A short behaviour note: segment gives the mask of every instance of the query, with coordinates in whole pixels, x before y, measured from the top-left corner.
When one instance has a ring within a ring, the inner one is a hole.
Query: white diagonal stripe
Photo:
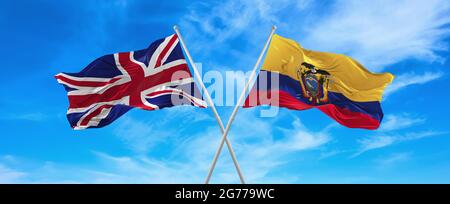
[[[158,58],[162,51],[166,46],[172,37],[174,35],[167,36],[164,40],[158,47],[154,52],[149,62],[148,68],[152,69],[155,68],[156,63]]]

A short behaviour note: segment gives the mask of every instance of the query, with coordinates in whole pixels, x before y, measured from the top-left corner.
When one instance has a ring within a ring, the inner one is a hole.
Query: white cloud
[[[371,136],[371,137],[359,140],[358,143],[360,144],[360,148],[359,149],[356,153],[351,156],[354,157],[361,155],[361,154],[371,150],[383,148],[399,143],[416,140],[428,137],[442,135],[446,132],[426,131],[424,132],[417,132],[409,133],[402,135],[379,135]]]
[[[160,128],[156,128],[157,125],[150,123],[143,122],[135,119],[129,116],[123,116],[114,132],[114,134],[118,137],[132,150],[137,153],[145,153],[149,151],[155,144],[164,140],[168,137],[173,134],[173,131],[167,130],[161,130]]]
[[[341,154],[351,152],[351,150],[340,150],[334,149],[336,150],[332,150],[324,151],[321,153],[319,158],[320,160],[325,159]]]
[[[306,8],[309,4],[300,2],[310,2],[308,1],[300,1],[298,4],[294,2],[285,0],[276,1],[260,0],[241,0],[237,1],[226,1],[202,3],[195,3],[191,5],[190,12],[183,17],[179,23],[181,31],[195,59],[207,65],[209,70],[216,69],[223,67],[232,67],[234,71],[238,69],[245,70],[250,69],[252,64],[256,61],[257,53],[259,53],[270,31],[272,25],[278,25],[285,24],[279,18],[278,14],[283,14],[285,8],[293,8],[298,10]],[[217,61],[217,59],[227,59]],[[209,67],[213,65],[216,67]]]
[[[15,183],[20,182],[22,178],[26,176],[26,173],[12,169],[9,168],[5,166],[0,163],[0,183],[4,183],[2,184],[9,183]]]
[[[395,138],[394,137],[384,136],[375,136],[367,139],[359,140],[359,142],[361,146],[359,151],[354,155],[352,156],[357,156],[367,151],[374,149],[382,148],[393,144],[395,142]]]
[[[440,61],[444,58],[436,53],[447,49],[449,47],[443,41],[450,33],[448,26],[450,22],[450,2],[446,0],[432,0],[428,1],[414,0],[401,0],[397,1],[381,0],[370,1],[350,0],[338,0],[326,16],[314,23],[305,42],[308,48],[316,50],[337,52],[349,54],[372,70],[377,71],[382,70],[388,65],[407,59],[413,58],[427,61],[429,62]]]
[[[92,178],[94,183],[197,183],[201,181],[203,174],[199,173],[199,168],[194,165],[187,163],[173,161],[161,160],[145,157],[112,156],[105,153],[96,152],[97,157],[107,164],[107,169],[101,170],[91,171],[92,175],[90,175]]]
[[[290,1],[266,1],[224,1],[216,3],[201,3],[193,5],[190,13],[185,15],[180,23],[188,39],[189,46],[195,53],[197,60],[202,60],[208,65],[219,65],[207,69],[216,69],[220,67],[230,67],[234,70],[239,69],[249,69],[265,39],[271,25],[276,24],[280,28],[277,32],[299,41],[308,49],[348,54],[356,59],[373,71],[390,71],[396,68],[387,66],[409,59],[416,59],[428,62],[442,62],[446,59],[438,52],[448,50],[448,44],[444,40],[450,36],[450,2],[446,0],[432,0],[428,1],[412,0],[389,1],[385,0],[366,1],[356,0],[337,0],[326,5],[307,0],[294,2]],[[399,75],[385,92],[386,96],[411,85],[418,84],[423,84],[442,77],[443,73],[427,71],[421,75],[413,72]],[[209,62],[211,58],[224,58],[229,60]],[[240,46],[230,46],[238,41]],[[222,49],[216,49],[219,45]]]
[[[151,121],[138,120],[129,115],[125,115],[116,123],[118,123],[113,133],[124,142],[128,148],[139,154],[144,154],[150,151],[151,152],[153,147],[158,144],[173,140],[191,125],[193,125],[198,122],[212,119],[211,117],[202,111],[194,111],[195,107],[185,106],[179,106],[163,110],[166,111],[166,115],[171,117],[165,117],[158,119],[154,119]],[[163,127],[172,127],[170,128],[161,128]]]
[[[298,174],[292,175],[286,174],[284,179],[270,177],[270,173],[276,170],[289,162],[292,155],[299,155],[301,151],[308,151],[318,149],[329,142],[331,138],[326,128],[324,130],[315,132],[306,128],[297,117],[287,116],[279,116],[285,121],[291,121],[290,126],[285,129],[281,129],[281,133],[280,137],[274,137],[276,131],[271,128],[276,121],[267,119],[261,120],[255,120],[256,111],[245,110],[237,121],[230,138],[232,142],[236,147],[237,156],[248,182],[253,183],[264,183],[268,182],[281,183],[291,183],[298,180]],[[248,130],[255,132],[243,138],[241,132],[246,131],[250,134]],[[229,166],[232,164],[229,158],[222,161]],[[246,120],[250,122],[243,124],[238,120]],[[265,121],[266,126],[261,126],[260,121]],[[226,171],[235,174],[233,169]],[[225,149],[221,154],[227,154]],[[223,165],[220,166],[219,171],[223,168]]]
[[[390,114],[385,116],[381,126],[378,130],[379,131],[383,132],[396,130],[405,128],[410,127],[414,125],[421,124],[425,122],[424,118],[410,116],[407,114],[394,115]]]
[[[298,0],[300,1],[296,1],[296,8],[298,8],[300,10],[304,10],[310,7],[311,5],[314,1],[312,0]]]
[[[411,159],[411,153],[409,152],[402,152],[398,153],[394,153],[392,154],[376,160],[377,166],[379,168],[385,169],[386,168],[391,167],[399,163],[407,161]]]
[[[202,33],[206,34],[206,37],[213,39],[215,43],[223,43],[223,42],[239,35],[245,31],[251,29],[253,25],[264,23],[264,24],[278,21],[275,17],[275,13],[287,3],[286,1],[271,2],[262,0],[264,1],[223,1],[219,3],[209,4],[203,4],[194,5],[194,9],[184,18],[187,19],[181,23],[189,29],[192,27],[198,27]]]
[[[281,142],[276,143],[276,144],[280,150],[287,150],[296,151],[308,149],[313,149],[318,147],[327,143],[331,140],[327,132],[312,132],[306,129],[306,128],[297,117],[292,123],[292,128],[288,130],[284,130],[286,139]]]
[[[448,1],[433,0],[427,1],[406,1],[338,1],[322,17],[314,20],[314,26],[306,28],[298,24],[306,16],[305,10],[314,3],[310,1],[301,1],[294,6],[286,1],[227,1],[215,3],[212,8],[204,3],[196,5],[181,23],[182,33],[195,38],[193,43],[188,42],[190,48],[197,49],[198,53],[213,55],[218,54],[217,44],[227,55],[226,60],[236,63],[235,56],[243,65],[249,61],[247,51],[252,50],[258,53],[254,45],[262,45],[263,40],[267,35],[271,24],[283,25],[280,29],[293,29],[287,33],[296,33],[302,29],[306,29],[307,35],[292,36],[292,38],[301,39],[308,48],[316,50],[342,52],[348,53],[374,70],[381,70],[384,66],[410,58],[430,61],[440,61],[441,57],[436,52],[447,48],[441,40],[450,32],[443,26],[450,22]],[[105,153],[95,152],[96,156],[104,166],[81,169],[77,167],[69,167],[59,164],[46,163],[43,167],[23,173],[7,166],[0,166],[0,181],[60,182],[107,183],[198,183],[203,181],[220,137],[217,125],[205,125],[202,132],[183,137],[183,121],[194,122],[211,120],[210,116],[192,110],[182,113],[180,109],[165,109],[170,116],[152,124],[136,120],[129,116],[119,120],[115,133],[134,152],[130,155],[115,156]],[[241,111],[233,126],[229,137],[236,152],[244,174],[250,183],[271,182],[294,182],[298,179],[297,174],[274,178],[270,176],[272,172],[288,162],[291,156],[297,156],[300,151],[315,150],[329,143],[332,139],[326,128],[316,132],[305,128],[297,117],[290,121],[289,129],[283,129],[277,138],[272,128],[275,121],[258,119],[251,111]],[[371,137],[359,141],[360,149],[354,156],[358,156],[364,152],[389,146],[402,142],[419,139],[443,133],[430,131],[403,135],[387,135]],[[389,94],[413,84],[422,84],[442,77],[442,73],[426,72],[421,75],[411,73],[400,75],[386,92]],[[212,182],[237,183],[238,179],[225,146],[213,177]],[[421,123],[420,119],[411,119],[405,120],[405,116],[391,116],[387,115],[383,131],[394,130]],[[150,149],[158,145],[166,145],[168,149],[167,156],[162,157],[153,155]],[[236,48],[230,47],[231,41],[243,36],[243,45]],[[286,13],[296,13],[303,18],[284,18]],[[164,129],[170,122],[176,133]],[[50,178],[42,179],[42,174]],[[336,150],[329,155],[341,152]],[[100,26],[107,23],[100,21]],[[278,116],[285,120],[286,116]]]
[[[0,120],[21,120],[26,121],[39,122],[47,119],[49,116],[40,112],[31,112],[29,113],[17,113],[4,116],[0,117]]]
[[[425,72],[424,74],[408,73],[403,74],[396,77],[392,84],[387,87],[384,93],[385,97],[402,89],[409,86],[419,84],[424,84],[431,81],[441,78],[444,74],[440,72]]]
[[[401,0],[397,1],[381,0],[370,1],[352,0],[337,0],[325,6],[313,1],[306,0],[300,1],[225,1],[217,3],[204,3],[192,5],[191,12],[184,17],[180,24],[194,41],[191,45],[200,54],[209,54],[204,50],[214,50],[215,55],[222,50],[212,49],[219,45],[227,52],[229,57],[236,55],[240,57],[254,54],[255,45],[261,44],[266,36],[261,33],[268,32],[270,26],[276,24],[280,28],[279,33],[285,33],[304,44],[306,48],[315,50],[336,52],[349,54],[372,70],[377,71],[383,70],[387,66],[406,59],[417,59],[432,62],[445,60],[436,52],[448,50],[448,46],[444,41],[450,34],[450,30],[448,26],[450,22],[450,3],[446,0],[432,0],[428,1],[414,0]],[[237,48],[228,46],[228,41],[232,41],[237,37],[247,39]],[[250,54],[247,49],[252,49]],[[286,15],[287,11],[291,15]]]
[[[0,181],[15,183],[203,183],[212,159],[220,139],[220,133],[215,124],[207,127],[203,131],[187,137],[170,137],[165,141],[155,140],[146,144],[151,146],[162,145],[167,148],[167,155],[162,157],[149,151],[150,153],[135,152],[128,155],[121,155],[117,156],[102,152],[92,152],[98,160],[92,167],[82,167],[45,161],[41,166],[35,164],[31,168],[27,161],[14,159],[14,164],[8,162],[9,166],[0,166]],[[298,181],[298,173],[292,174],[286,173],[281,177],[270,174],[278,170],[300,152],[317,149],[329,142],[331,138],[326,129],[322,131],[314,132],[302,125],[300,119],[293,117],[287,130],[282,128],[280,137],[273,137],[273,130],[271,124],[275,121],[256,119],[257,111],[245,110],[239,116],[229,135],[245,177],[248,183],[290,183]],[[214,183],[238,183],[239,180],[227,149],[225,145],[211,180]],[[127,132],[133,133],[142,131],[141,125],[133,126],[131,122],[124,121],[128,126]],[[130,144],[138,143],[143,138],[128,138]],[[28,166],[27,168],[19,171],[14,170],[16,166]],[[2,161],[11,161],[12,156],[5,156]]]

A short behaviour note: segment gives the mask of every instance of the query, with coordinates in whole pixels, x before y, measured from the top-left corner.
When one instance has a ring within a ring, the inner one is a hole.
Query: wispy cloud
[[[292,128],[283,130],[286,137],[282,142],[277,143],[279,150],[296,151],[308,149],[313,149],[321,146],[329,142],[331,138],[328,132],[323,131],[319,132],[313,132],[308,130],[301,122],[297,117],[292,123]]]
[[[402,0],[393,2],[385,0],[368,1],[352,0],[348,1],[338,0],[332,2],[326,6],[319,2],[304,0],[295,2],[289,1],[226,1],[211,3],[199,3],[191,5],[191,11],[183,17],[180,23],[187,36],[190,46],[198,56],[204,56],[195,59],[202,60],[208,64],[208,69],[216,69],[221,67],[246,68],[254,61],[257,46],[263,43],[266,35],[262,34],[266,32],[273,23],[279,26],[279,32],[297,40],[310,49],[348,54],[356,59],[373,71],[392,71],[395,67],[386,68],[395,63],[410,59],[416,59],[428,62],[443,62],[445,58],[440,52],[447,50],[449,45],[445,40],[450,36],[450,4],[447,0],[414,1]],[[427,71],[423,73],[412,72],[399,75],[385,92],[386,96],[412,85],[426,83],[442,77],[444,73]],[[210,63],[211,58],[222,58],[239,60],[214,61]],[[239,42],[239,47],[229,45]],[[219,66],[210,68],[209,65]],[[219,45],[223,49],[216,49]],[[288,10],[290,15],[285,15]]]
[[[287,1],[272,2],[262,0],[264,1],[225,1],[213,3],[208,3],[194,4],[191,12],[187,15],[182,23],[187,29],[196,28],[200,30],[204,36],[213,39],[214,44],[218,43],[222,43],[227,40],[231,39],[243,33],[250,28],[258,24],[264,23],[264,24],[278,21],[274,14],[288,3]]]
[[[343,150],[335,149],[333,150],[323,151],[320,155],[319,159],[321,159],[319,160],[325,159],[341,154],[351,152],[351,150]]]
[[[172,117],[166,117],[156,120],[148,121],[138,120],[129,115],[124,116],[118,123],[113,133],[122,140],[128,148],[136,153],[145,154],[152,150],[155,145],[178,139],[176,137],[183,133],[186,128],[198,122],[212,119],[210,116],[203,112],[195,111],[192,109],[195,107],[183,106],[181,107],[174,107],[169,109],[165,109],[167,115]],[[165,127],[172,127],[170,128],[163,128]]]
[[[249,64],[253,64],[256,59],[256,55],[262,47],[272,25],[279,25],[287,23],[279,19],[285,14],[286,8],[298,11],[302,10],[308,7],[311,1],[304,0],[295,2],[286,0],[275,1],[261,0],[239,0],[237,1],[225,1],[201,3],[195,3],[190,6],[190,12],[183,17],[179,22],[182,32],[186,34],[185,37],[189,45],[189,49],[195,54],[195,59],[201,61],[209,66],[214,65],[214,67],[208,67],[208,69],[219,69],[223,67],[232,67],[233,70],[240,69],[250,69]]]
[[[94,183],[198,183],[202,181],[203,171],[191,163],[187,163],[174,161],[161,160],[147,157],[140,157],[132,156],[134,157],[122,156],[113,156],[105,153],[95,152],[96,156],[107,165],[107,169],[90,171]]]
[[[445,59],[437,52],[449,49],[444,40],[450,35],[450,30],[448,26],[450,22],[450,3],[445,0],[433,0],[424,2],[419,0],[402,0],[393,2],[386,0],[367,1],[353,0],[337,0],[325,7],[321,3],[307,0],[293,2],[289,1],[266,1],[227,1],[212,3],[201,3],[192,5],[190,13],[186,14],[181,23],[187,34],[192,32],[192,39],[196,50],[205,53],[205,49],[209,50],[219,45],[226,49],[229,55],[238,54],[239,56],[246,55],[246,48],[254,49],[256,42],[260,44],[265,37],[260,33],[269,28],[263,29],[275,23],[281,28],[280,32],[289,34],[291,38],[297,39],[310,49],[350,54],[375,72],[385,69],[389,65],[408,59],[417,59],[432,62],[436,61],[440,62]],[[233,47],[228,47],[226,42],[234,41],[238,37],[245,38],[238,50]],[[323,9],[307,9],[318,7],[319,6]],[[215,54],[221,51],[216,49]],[[286,15],[287,9],[290,15]],[[326,10],[325,15],[322,10]]]
[[[12,156],[5,156],[0,162],[5,166],[0,165],[0,182],[25,183],[199,183],[203,182],[211,161],[220,139],[220,133],[215,124],[206,127],[203,131],[188,137],[168,137],[163,140],[144,141],[146,147],[162,145],[167,149],[166,155],[162,157],[157,153],[150,151],[146,153],[138,152],[144,150],[135,143],[142,142],[142,138],[131,137],[127,138],[127,146],[140,150],[127,155],[115,155],[103,152],[93,151],[98,161],[93,167],[81,167],[51,162],[46,162],[41,166],[28,167],[22,169],[14,167],[28,166],[19,160],[14,159],[14,164],[6,165],[5,161],[11,161]],[[285,173],[282,178],[270,174],[291,160],[292,156],[297,155],[301,152],[318,149],[329,142],[331,138],[326,129],[319,131],[312,131],[306,128],[298,118],[294,117],[285,129],[277,130],[281,133],[280,137],[273,137],[272,121],[264,120],[255,120],[257,111],[245,111],[240,116],[230,134],[230,140],[237,154],[240,163],[248,182],[253,183],[290,183],[298,181],[298,175]],[[212,179],[213,183],[238,183],[239,181],[226,147],[224,147]],[[124,121],[122,126],[126,132],[143,134],[146,130],[140,125],[132,126],[138,121]]]
[[[416,1],[335,1],[333,5],[325,9],[307,10],[317,2],[311,1],[223,1],[212,3],[195,3],[188,14],[183,15],[181,25],[183,34],[190,38],[189,47],[213,60],[218,60],[216,64],[231,62],[233,71],[239,63],[247,65],[255,60],[249,55],[257,53],[272,24],[278,24],[280,31],[303,43],[305,47],[316,50],[348,53],[373,70],[382,70],[385,66],[411,58],[432,62],[440,62],[444,58],[437,53],[448,48],[443,40],[450,32],[447,25],[450,21],[449,2],[444,0]],[[219,129],[211,116],[201,111],[184,108],[163,109],[165,118],[153,118],[151,122],[137,119],[130,113],[115,124],[113,132],[132,153],[93,152],[99,162],[89,167],[49,162],[31,169],[18,168],[5,160],[0,160],[0,182],[60,183],[65,182],[98,183],[198,183],[203,181],[220,137]],[[334,140],[326,128],[316,131],[306,128],[298,118],[284,115],[278,116],[285,122],[276,129],[276,119],[261,120],[251,111],[241,111],[232,128],[229,137],[234,147],[245,175],[250,183],[283,182],[298,182],[298,174],[283,173],[273,176],[273,172],[280,172],[289,161],[307,151],[319,151]],[[369,151],[445,133],[430,131],[394,135],[389,132],[424,123],[424,118],[415,118],[408,115],[387,115],[379,134],[358,141],[359,149],[353,156],[357,156]],[[106,4],[81,35],[90,37],[96,33],[93,40],[101,47],[114,38],[110,32],[128,23],[135,27],[155,28],[149,25],[131,24],[132,18],[129,8],[130,4],[125,1],[116,1]],[[421,74],[413,72],[399,75],[385,93],[390,94],[409,86],[426,83],[441,78],[443,73],[426,71]],[[224,183],[239,182],[225,146],[213,177],[213,182]],[[45,114],[31,113],[13,116],[17,119],[37,121],[47,118]],[[395,154],[380,163],[389,164],[407,160],[409,155],[399,155]],[[325,158],[348,151],[338,149],[320,154]],[[303,24],[310,14],[316,17],[308,24]],[[72,59],[73,50],[67,53],[68,59]],[[356,181],[367,181],[365,176]],[[85,50],[85,46],[80,45],[79,50]],[[165,151],[154,151],[157,147]],[[120,10],[111,14],[110,10]],[[195,126],[194,131],[187,130]]]
[[[422,74],[411,73],[407,73],[400,75],[396,77],[392,84],[387,87],[384,93],[385,97],[409,86],[413,85],[417,85],[424,84],[437,79],[441,78],[444,74],[440,72],[426,72]]]
[[[405,162],[411,159],[412,152],[400,152],[398,153],[394,153],[383,157],[376,160],[377,166],[379,168],[384,169],[392,167],[397,164],[400,163]]]
[[[163,130],[155,127],[158,126],[147,122],[148,123],[140,121],[128,116],[126,116],[121,119],[119,124],[113,133],[122,140],[125,144],[128,147],[135,152],[144,154],[148,152],[153,146],[159,142],[163,141],[168,137],[173,134],[173,131],[167,130]]]
[[[334,3],[334,8],[329,11],[330,15],[325,16],[311,27],[308,37],[305,41],[305,45],[312,49],[350,54],[371,69],[377,71],[385,69],[386,66],[403,60],[412,58],[430,62],[443,60],[443,57],[436,52],[448,49],[448,45],[443,41],[450,35],[450,29],[447,27],[450,22],[450,2],[445,0],[432,0],[428,1],[414,0],[401,0],[397,1],[379,0],[374,1],[346,0],[339,0]]]
[[[430,131],[427,131],[423,132],[417,132],[409,133],[402,135],[378,135],[372,136],[368,138],[359,140],[358,143],[360,144],[360,148],[359,149],[356,153],[351,156],[355,157],[360,155],[368,151],[382,148],[390,146],[396,144],[409,141],[417,140],[429,137],[441,135],[446,134],[445,132]]]
[[[120,156],[113,156],[106,153],[95,152],[96,156],[107,165],[106,170],[90,170],[95,178],[93,182],[108,183],[136,182],[141,183],[198,183],[203,181],[220,139],[220,133],[213,120],[211,125],[207,125],[204,130],[189,137],[178,137],[184,131],[173,133],[174,137],[166,137],[162,140],[136,137],[129,135],[142,135],[147,138],[152,137],[145,133],[155,132],[151,126],[129,118],[120,124],[117,129],[131,148],[135,150],[136,155]],[[289,157],[301,151],[314,150],[328,143],[331,139],[327,127],[323,131],[315,132],[307,129],[298,118],[294,117],[291,121],[290,127],[280,130],[281,138],[274,138],[272,124],[274,119],[262,120],[256,119],[257,111],[242,111],[236,120],[229,135],[229,139],[234,147],[240,163],[248,182],[255,183],[265,182],[284,183],[297,181],[296,175],[287,175],[282,179],[269,176],[272,171],[289,161]],[[212,182],[219,183],[235,183],[239,182],[235,169],[229,156],[228,150],[225,145],[213,176]],[[164,145],[168,150],[163,158],[151,156],[150,147]],[[173,115],[167,124],[163,121],[157,122],[158,127],[167,126],[172,121],[184,118],[183,110],[181,114]],[[197,117],[190,111],[185,112],[191,114],[192,120],[203,117]],[[171,127],[177,129],[178,125]],[[204,118],[208,120],[212,118],[208,117]]]
[[[12,114],[0,117],[0,120],[21,120],[28,121],[39,122],[48,119],[49,117],[48,115],[40,112],[32,112],[28,113],[20,113]]]
[[[390,115],[386,115],[384,119],[380,128],[380,129],[377,130],[383,132],[397,130],[405,128],[424,123],[426,119],[419,117],[414,117],[410,115],[406,114],[401,114],[397,115],[389,114]]]
[[[26,173],[22,172],[17,170],[11,169],[5,166],[0,163],[0,183],[4,183],[2,184],[9,183],[16,183],[26,176]]]
[[[285,129],[281,129],[281,137],[278,138],[273,136],[274,130],[269,127],[255,135],[258,142],[252,142],[252,140],[232,140],[237,146],[239,160],[243,168],[244,172],[248,178],[249,182],[255,183],[266,182],[286,182],[290,183],[298,180],[297,175],[292,175],[286,174],[286,180],[283,181],[269,177],[270,173],[276,171],[276,170],[289,162],[292,156],[296,155],[300,155],[302,151],[309,151],[319,149],[323,146],[329,143],[332,139],[326,128],[320,131],[311,131],[304,126],[298,118],[295,117],[288,121],[292,121],[290,125]],[[245,128],[254,129],[261,128],[257,126],[245,126]],[[240,132],[239,126],[235,131]],[[272,124],[274,123],[269,121],[267,123]],[[230,165],[230,160],[226,161]],[[285,117],[290,118],[290,116],[286,116]],[[249,119],[249,117],[244,118]]]

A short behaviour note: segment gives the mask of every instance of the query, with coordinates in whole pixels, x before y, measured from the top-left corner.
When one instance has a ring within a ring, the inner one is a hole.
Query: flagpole
[[[233,111],[228,122],[224,132],[218,148],[215,154],[210,168],[205,182],[207,184],[209,183],[211,176],[221,152],[224,142],[227,141],[227,135],[231,126],[232,122],[233,122],[239,108],[240,107],[245,96],[248,88],[255,75],[264,54],[275,31],[277,27],[274,25],[268,37],[263,49],[260,54],[255,64],[247,82],[246,83],[243,90]]]
[[[225,131],[225,129],[222,121],[218,113],[209,93],[204,84],[195,64],[185,44],[183,39],[177,26],[175,25],[173,28],[177,35],[181,44],[194,71],[194,73],[199,82],[202,89],[211,108],[218,123],[220,127],[222,135]],[[229,142],[227,138],[225,141],[229,150],[230,153],[237,172],[239,176],[240,180],[242,184],[245,184],[245,181],[239,165],[235,154],[230,142]],[[223,142],[222,140],[222,144],[223,146]],[[206,184],[208,183],[207,181]]]

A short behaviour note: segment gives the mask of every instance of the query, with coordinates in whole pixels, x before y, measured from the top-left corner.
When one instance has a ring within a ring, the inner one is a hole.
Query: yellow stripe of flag
[[[330,73],[331,77],[329,85],[329,91],[340,93],[347,97],[349,100],[360,102],[381,101],[383,92],[386,86],[390,84],[394,77],[391,73],[381,73],[379,74],[370,72],[366,68],[350,57],[340,54],[313,51],[302,48],[298,43],[290,39],[284,38],[278,35],[274,35],[267,53],[262,69],[267,71],[276,72],[286,75],[298,81],[297,71],[300,65],[304,62],[314,65],[318,69],[324,70]]]

